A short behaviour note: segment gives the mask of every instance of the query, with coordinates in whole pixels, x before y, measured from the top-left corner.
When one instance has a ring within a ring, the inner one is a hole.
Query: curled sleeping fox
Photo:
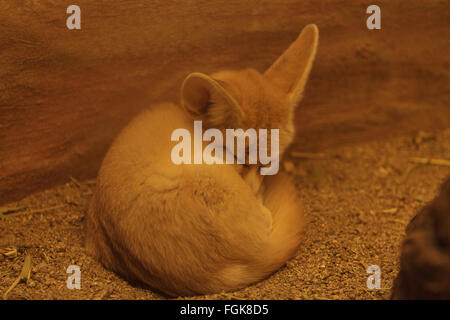
[[[262,74],[254,70],[224,71],[209,75],[197,73],[190,74],[181,85],[181,106],[169,103],[156,106],[136,117],[118,136],[105,157],[98,175],[96,190],[86,217],[86,250],[107,267],[132,282],[142,284],[170,296],[187,296],[229,291],[244,287],[267,277],[294,256],[301,241],[304,226],[303,209],[296,196],[296,190],[290,179],[281,172],[274,175],[260,175],[260,164],[176,164],[170,159],[174,143],[170,136],[175,129],[184,128],[192,132],[194,120],[201,120],[204,128],[279,129],[279,157],[294,139],[293,115],[302,95],[316,52],[318,41],[318,28],[314,25],[307,25],[294,43]]]

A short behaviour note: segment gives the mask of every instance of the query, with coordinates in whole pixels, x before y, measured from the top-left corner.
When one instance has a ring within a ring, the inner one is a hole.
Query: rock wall
[[[75,3],[81,7],[82,30],[66,29],[66,9],[74,1],[59,0],[0,1],[0,203],[17,199],[31,192],[66,181],[71,176],[78,178],[94,177],[104,154],[115,135],[140,110],[158,101],[167,100],[177,101],[181,81],[189,72],[198,71],[207,73],[225,68],[251,67],[263,71],[295,39],[302,28],[309,23],[317,23],[321,34],[318,54],[304,98],[296,118],[298,130],[295,148],[304,151],[324,150],[335,145],[361,142],[420,130],[430,130],[450,126],[449,86],[450,64],[450,39],[448,35],[450,24],[450,3],[446,0],[394,0],[381,4],[382,30],[366,29],[366,0],[265,0],[261,1],[213,0],[153,1],[135,0],[79,0]]]

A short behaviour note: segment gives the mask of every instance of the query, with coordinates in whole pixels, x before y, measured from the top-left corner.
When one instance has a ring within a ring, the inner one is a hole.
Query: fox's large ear
[[[271,81],[288,95],[293,106],[297,105],[301,99],[303,91],[307,81],[316,53],[318,43],[319,33],[317,26],[312,23],[304,28],[298,38],[290,46],[273,64],[264,74]]]
[[[182,85],[181,94],[183,107],[192,117],[204,120],[211,126],[222,127],[232,126],[233,127],[240,126],[243,116],[242,110],[237,102],[227,91],[220,82],[202,73],[192,73],[187,76]]]

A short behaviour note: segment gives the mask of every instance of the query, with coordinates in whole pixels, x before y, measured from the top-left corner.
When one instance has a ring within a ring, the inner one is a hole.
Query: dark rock
[[[428,205],[421,210],[411,221],[408,225],[406,231],[406,236],[402,246],[401,262],[400,271],[395,280],[391,299],[450,299],[450,177],[442,186],[440,194]]]

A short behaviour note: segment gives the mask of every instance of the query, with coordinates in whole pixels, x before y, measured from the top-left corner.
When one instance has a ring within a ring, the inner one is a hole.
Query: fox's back
[[[111,147],[105,158],[98,176],[96,193],[92,201],[87,220],[87,249],[107,266],[123,274],[131,263],[136,263],[137,273],[141,263],[150,266],[161,265],[159,259],[164,259],[172,266],[167,270],[164,265],[151,271],[155,278],[170,278],[186,277],[191,279],[208,278],[208,273],[218,268],[210,266],[227,266],[224,255],[243,262],[262,251],[261,243],[266,242],[270,233],[271,217],[261,215],[258,200],[233,167],[225,165],[175,165],[170,158],[172,143],[170,139],[172,131],[179,128],[191,129],[192,124],[176,105],[164,104],[142,114],[132,121],[121,133]],[[132,260],[122,262],[125,266],[115,263],[114,258],[122,254],[110,249],[115,247],[125,249]],[[256,231],[249,233],[249,227]]]

